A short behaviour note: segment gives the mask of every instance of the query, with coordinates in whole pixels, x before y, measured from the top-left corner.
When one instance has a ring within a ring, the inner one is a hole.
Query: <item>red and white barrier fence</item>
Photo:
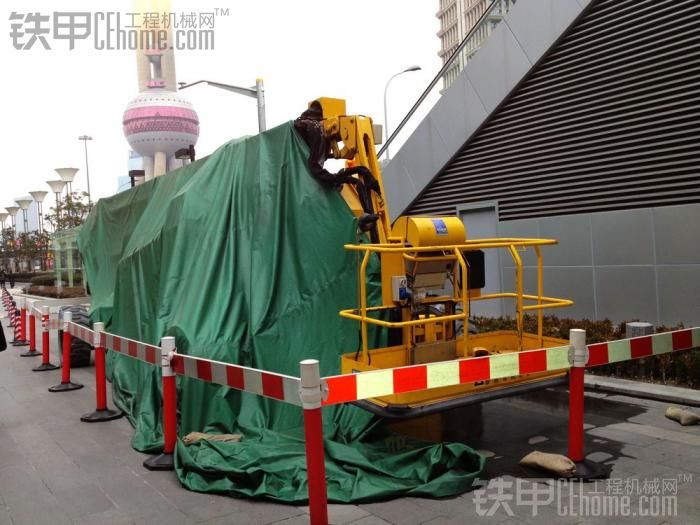
[[[177,437],[177,399],[176,376],[182,375],[303,407],[310,514],[311,524],[320,525],[328,523],[322,424],[322,406],[507,377],[517,377],[537,373],[569,369],[569,426],[568,455],[577,465],[577,478],[595,477],[598,472],[585,461],[584,442],[584,368],[614,363],[700,347],[700,327],[585,346],[585,330],[571,329],[569,345],[373,371],[320,378],[318,360],[301,361],[299,378],[286,375],[177,353],[173,337],[163,337],[159,347],[105,332],[103,323],[95,323],[93,330],[72,322],[70,312],[64,313],[64,320],[50,319],[46,305],[40,311],[29,304],[29,339],[30,351],[35,350],[34,319],[39,312],[42,320],[42,365],[33,370],[48,370],[57,368],[49,362],[49,329],[64,328],[62,382],[50,391],[67,391],[77,384],[70,382],[70,349],[72,336],[86,341],[95,346],[96,386],[96,410],[80,419],[87,422],[105,421],[122,417],[121,413],[107,408],[105,360],[105,350],[111,350],[162,368],[164,452],[143,462],[148,469],[169,470],[173,468],[173,455]],[[3,290],[3,303],[9,314],[13,309],[12,298]],[[21,314],[14,313],[21,329]]]
[[[519,376],[543,372],[567,369],[571,366],[569,362],[569,346],[550,348],[501,354],[416,365],[351,374],[332,376],[324,378],[328,388],[328,395],[323,405],[329,405],[410,392],[426,390],[501,378]]]
[[[160,348],[156,346],[143,343],[127,338],[104,332],[101,332],[100,347],[115,351],[154,365],[158,365],[161,361],[160,352]]]
[[[175,354],[172,359],[171,366],[176,374],[189,377],[270,398],[275,399],[299,406],[302,404],[299,396],[300,379],[282,374],[263,371],[247,367],[180,354]]]

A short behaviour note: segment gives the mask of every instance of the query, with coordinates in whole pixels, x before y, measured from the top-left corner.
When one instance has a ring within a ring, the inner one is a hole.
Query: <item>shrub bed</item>
[[[700,389],[700,351],[696,350],[667,354],[588,369],[590,373],[601,375],[695,388]],[[616,325],[609,320],[594,321],[586,319],[580,320],[550,316],[543,316],[543,334],[547,336],[568,339],[569,329],[578,328],[586,330],[586,339],[589,344],[594,343],[625,338],[625,322]],[[516,320],[509,317],[492,318],[477,317],[472,320],[478,331],[516,330]],[[525,315],[524,320],[524,331],[532,333],[537,333],[537,316]],[[680,324],[672,327],[662,326],[656,327],[657,333],[680,329],[684,326]]]

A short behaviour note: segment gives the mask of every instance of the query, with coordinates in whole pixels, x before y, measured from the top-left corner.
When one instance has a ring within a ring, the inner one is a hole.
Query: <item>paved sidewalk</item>
[[[172,472],[149,473],[140,465],[145,457],[130,448],[131,428],[125,419],[102,424],[83,424],[77,418],[94,407],[94,368],[74,369],[73,379],[86,387],[76,392],[49,394],[46,388],[60,382],[60,371],[37,373],[29,371],[39,358],[19,358],[18,349],[11,347],[0,355],[0,525],[104,525],[141,524],[265,524],[294,525],[308,523],[307,508],[194,493],[183,489]],[[662,416],[667,404],[621,396],[592,393],[587,394],[587,448],[590,458],[612,466],[612,483],[564,484],[566,507],[571,487],[587,496],[596,491],[626,490],[632,480],[639,488],[674,479],[678,516],[638,517],[581,517],[541,498],[556,494],[549,480],[527,481],[537,474],[519,468],[517,461],[532,449],[562,453],[566,448],[567,397],[565,391],[544,391],[515,399],[493,401],[480,406],[451,412],[442,422],[445,439],[461,440],[488,455],[486,477],[504,487],[500,499],[493,484],[485,493],[482,504],[477,504],[474,491],[455,498],[436,500],[413,498],[359,505],[331,505],[331,523],[363,525],[392,524],[407,525],[422,524],[439,525],[475,523],[584,523],[685,524],[696,523],[700,512],[699,484],[700,470],[700,427],[681,427]],[[526,505],[515,497],[514,483],[539,495],[539,505]],[[493,516],[478,516],[477,509],[487,510],[495,505]],[[638,509],[639,494],[632,494],[632,508]]]
[[[586,374],[585,379],[585,384],[586,388],[603,392],[613,393],[647,399],[654,399],[674,404],[696,407],[700,407],[700,390],[696,390],[665,385],[601,376]]]

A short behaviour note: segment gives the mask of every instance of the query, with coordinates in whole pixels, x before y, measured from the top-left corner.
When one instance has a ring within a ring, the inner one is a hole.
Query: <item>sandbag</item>
[[[674,407],[672,406],[667,408],[665,415],[666,417],[679,423],[683,426],[689,426],[698,424],[700,421],[700,416],[694,413],[689,410],[683,409],[679,407]]]
[[[183,442],[186,446],[201,440],[221,442],[240,442],[242,438],[242,434],[217,434],[197,432],[191,432],[183,437]]]
[[[571,459],[563,455],[559,454],[546,453],[538,451],[533,451],[520,460],[521,466],[532,467],[551,472],[561,477],[572,477],[576,471],[576,465]]]

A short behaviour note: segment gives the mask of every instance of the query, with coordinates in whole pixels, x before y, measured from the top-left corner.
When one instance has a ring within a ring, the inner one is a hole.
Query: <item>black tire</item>
[[[71,368],[85,367],[90,366],[91,362],[93,346],[73,336],[71,343]],[[60,315],[62,319],[64,311],[70,311],[72,315],[72,321],[88,328],[92,328],[88,314],[87,307],[77,305],[75,306],[67,306],[60,309]],[[62,342],[63,331],[59,330],[59,337]]]

